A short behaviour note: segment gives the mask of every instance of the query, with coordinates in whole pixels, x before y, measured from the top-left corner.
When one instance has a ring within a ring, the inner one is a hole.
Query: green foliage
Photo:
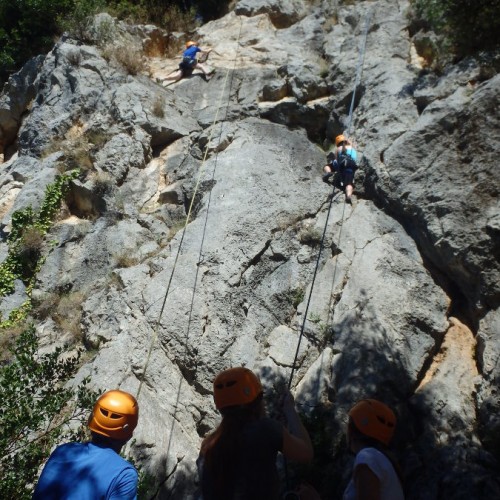
[[[0,86],[11,73],[18,70],[29,58],[42,53],[46,53],[52,48],[55,38],[65,31],[82,40],[87,41],[91,16],[100,11],[107,11],[121,19],[138,23],[153,23],[173,31],[190,31],[201,19],[205,22],[219,17],[227,11],[229,0],[172,0],[167,2],[160,0],[0,0]]]
[[[331,405],[327,403],[318,406],[308,415],[301,415],[302,422],[308,431],[312,441],[314,452],[314,458],[312,463],[296,467],[298,477],[303,481],[313,485],[322,498],[341,498],[345,483],[345,477],[343,477],[343,468],[336,467],[337,457],[343,453],[346,448],[344,429],[339,429],[335,421]]]
[[[305,292],[304,288],[298,287],[297,288],[291,289],[287,291],[287,299],[291,302],[294,309],[296,309],[300,303],[304,300],[304,296]]]
[[[459,57],[476,53],[483,50],[492,50],[500,47],[500,39],[498,35],[500,28],[500,0],[483,0],[479,2],[475,0],[412,0],[415,18],[425,21],[430,29],[442,36],[450,42],[452,51]]]
[[[54,35],[58,34],[57,17],[70,10],[73,0],[0,0],[0,48],[0,78],[4,79],[7,74],[16,69],[29,58],[36,54],[46,52],[52,47]]]
[[[79,361],[79,356],[69,357],[62,357],[63,352],[60,347],[51,354],[38,355],[38,341],[32,325],[20,335],[13,351],[14,358],[10,364],[0,367],[0,399],[2,403],[0,411],[0,498],[31,499],[31,490],[40,466],[48,455],[52,446],[58,441],[81,439],[87,413],[98,395],[87,387],[90,380],[86,379],[75,389],[65,387],[64,384],[74,372]]]
[[[36,234],[41,239],[48,231],[52,225],[53,219],[59,208],[70,181],[78,175],[78,171],[74,171],[67,174],[57,176],[54,182],[47,186],[44,199],[38,213],[34,212],[31,206],[13,213],[12,218],[12,227],[9,237],[9,252],[7,258],[0,265],[0,296],[4,296],[13,292],[15,279],[21,279],[30,286],[32,279],[40,266],[41,248],[34,245]]]
[[[155,477],[153,476],[143,469],[141,465],[137,463],[133,456],[126,456],[122,454],[123,458],[130,462],[136,469],[138,473],[137,499],[153,498],[154,494],[152,491],[155,485]],[[134,441],[132,441],[132,445],[136,444],[134,439]]]
[[[66,31],[76,38],[84,41],[88,41],[88,31],[91,25],[92,16],[103,10],[106,6],[106,2],[103,0],[71,0],[71,9],[70,13],[66,12],[58,16],[57,25],[59,31]]]

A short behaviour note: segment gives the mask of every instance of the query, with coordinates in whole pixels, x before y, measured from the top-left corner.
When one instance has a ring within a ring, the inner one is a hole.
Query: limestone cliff
[[[470,58],[437,75],[422,68],[409,35],[406,0],[343,2],[295,0],[240,0],[229,15],[200,27],[195,37],[213,50],[207,63],[217,71],[208,83],[197,74],[165,88],[155,81],[176,68],[179,59],[152,55],[174,37],[149,27],[127,27],[101,15],[117,46],[149,53],[139,71],[127,71],[106,50],[64,36],[44,59],[38,58],[9,80],[0,99],[0,124],[5,161],[0,167],[1,223],[7,235],[14,210],[40,204],[45,189],[63,166],[79,166],[83,173],[72,183],[63,214],[46,239],[45,256],[32,297],[38,311],[37,329],[45,349],[66,343],[89,352],[75,382],[89,374],[96,389],[122,388],[136,394],[142,379],[139,425],[130,452],[155,478],[155,498],[195,498],[197,486],[195,462],[202,437],[218,419],[211,397],[211,383],[217,371],[241,363],[259,372],[272,396],[274,383],[289,379],[301,330],[304,325],[292,386],[318,447],[315,467],[307,476],[326,498],[339,498],[348,478],[348,455],[342,438],[346,411],[360,397],[379,397],[392,406],[400,417],[395,444],[400,454],[409,499],[499,498],[499,466],[500,242],[499,175],[495,162],[500,150],[500,75],[485,77],[480,63]],[[342,194],[334,192],[320,180],[326,152],[333,136],[346,130],[365,28],[367,32],[363,69],[355,97],[351,132],[361,156],[353,205],[345,205]],[[74,300],[67,324],[41,305],[62,294]],[[3,316],[25,300],[22,282],[2,302]]]

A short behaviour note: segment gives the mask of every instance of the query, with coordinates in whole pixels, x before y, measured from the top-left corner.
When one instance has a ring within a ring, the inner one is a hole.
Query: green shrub
[[[60,206],[71,179],[77,175],[79,171],[74,171],[68,174],[57,176],[54,182],[47,186],[44,199],[38,213],[34,212],[31,206],[13,213],[12,218],[12,227],[8,238],[9,248],[8,256],[0,265],[0,297],[12,293],[15,279],[21,279],[29,286],[40,264],[41,246],[41,240],[51,227],[56,214]]]
[[[456,56],[461,57],[479,52],[483,50],[491,50],[500,47],[500,38],[498,34],[500,27],[500,0],[413,0],[412,3],[415,19],[423,22],[425,26],[450,41],[451,49]]]
[[[37,54],[46,52],[51,49],[54,43],[54,35],[59,33],[57,18],[71,10],[73,0],[0,0],[0,59],[0,79],[5,80],[9,73],[17,69],[28,59]]]
[[[57,28],[59,32],[66,31],[72,36],[79,40],[90,42],[91,38],[89,30],[92,24],[92,16],[100,12],[105,8],[106,4],[105,0],[72,0],[70,11],[59,14],[57,21],[58,21]]]
[[[97,395],[88,388],[89,379],[85,379],[76,389],[65,387],[65,383],[74,372],[79,362],[79,356],[63,357],[63,351],[60,347],[51,354],[38,355],[38,341],[32,325],[20,335],[13,351],[13,358],[8,365],[0,367],[0,398],[2,402],[0,414],[0,498],[31,499],[33,485],[39,468],[48,455],[53,445],[62,440],[82,439],[85,435],[83,425]]]

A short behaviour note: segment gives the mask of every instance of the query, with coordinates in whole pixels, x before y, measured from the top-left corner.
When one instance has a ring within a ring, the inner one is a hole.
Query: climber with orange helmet
[[[206,56],[210,53],[212,49],[205,50],[201,50],[198,43],[194,41],[187,41],[185,49],[182,54],[182,60],[179,66],[179,70],[172,75],[166,77],[164,80],[169,80],[173,83],[185,77],[191,76],[195,68],[198,69],[203,73],[206,81],[210,80],[213,70],[209,70],[200,63],[197,58],[197,54],[199,53]]]
[[[280,485],[276,462],[278,451],[291,460],[308,463],[313,457],[313,448],[308,434],[296,412],[293,397],[288,393],[285,398],[283,408],[288,425],[288,429],[279,422],[266,417],[263,399],[263,389],[259,378],[249,369],[242,367],[235,367],[223,371],[215,378],[213,386],[215,406],[222,415],[222,420],[216,430],[207,436],[202,443],[198,462],[203,500],[243,498],[254,499],[280,499]]]
[[[355,404],[349,412],[349,419],[347,431],[347,440],[351,451],[356,455],[351,479],[344,493],[343,500],[370,500],[374,499],[387,500],[404,500],[404,496],[399,469],[395,458],[388,448],[396,427],[396,418],[394,412],[382,402],[374,399],[364,399]]]
[[[351,203],[351,199],[353,190],[354,175],[357,168],[356,160],[357,158],[357,152],[352,146],[351,142],[343,135],[338,135],[335,139],[335,144],[336,148],[334,152],[329,154],[327,158],[328,162],[323,169],[324,173],[322,178],[325,183],[330,183],[330,178],[337,172],[340,177],[340,186],[345,192],[346,202]]]
[[[33,495],[33,500],[80,499],[137,499],[138,474],[134,466],[122,458],[119,454],[122,447],[132,436],[138,421],[138,404],[135,398],[128,393],[120,390],[111,390],[100,396],[94,406],[88,425],[92,435],[91,443],[68,443],[58,446],[50,456],[40,476]]]

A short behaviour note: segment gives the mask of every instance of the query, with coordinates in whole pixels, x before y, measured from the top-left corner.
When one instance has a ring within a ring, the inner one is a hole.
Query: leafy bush
[[[70,11],[73,0],[0,0],[0,59],[0,79],[4,80],[9,73],[17,69],[28,59],[34,55],[47,52],[52,46],[54,42],[54,37],[59,31],[57,20],[61,15]]]
[[[7,258],[0,265],[0,297],[12,293],[15,279],[21,279],[29,285],[36,272],[39,262],[41,246],[41,238],[47,233],[60,206],[71,179],[75,177],[78,171],[67,174],[57,176],[55,181],[47,186],[44,199],[38,213],[34,212],[31,206],[13,213],[12,218],[12,228],[8,238],[9,250]]]
[[[56,349],[53,353],[38,355],[38,341],[32,325],[20,335],[13,351],[14,358],[8,365],[0,367],[0,399],[2,403],[0,413],[0,498],[31,499],[31,491],[40,466],[48,455],[53,445],[62,440],[82,439],[85,435],[83,425],[97,395],[88,388],[88,379],[84,380],[76,389],[63,386],[74,372],[79,362],[79,356],[63,357],[61,348]]]
[[[452,51],[459,57],[476,53],[483,50],[491,50],[500,47],[500,39],[498,35],[500,28],[500,0],[483,0],[479,2],[475,0],[412,0],[415,20],[422,22],[423,26],[443,36],[450,42]]]
[[[90,42],[91,38],[89,31],[92,23],[92,16],[103,10],[106,6],[106,2],[103,0],[71,0],[71,7],[70,12],[65,13],[58,16],[57,25],[57,29],[59,32],[66,31],[72,36],[80,40]]]

